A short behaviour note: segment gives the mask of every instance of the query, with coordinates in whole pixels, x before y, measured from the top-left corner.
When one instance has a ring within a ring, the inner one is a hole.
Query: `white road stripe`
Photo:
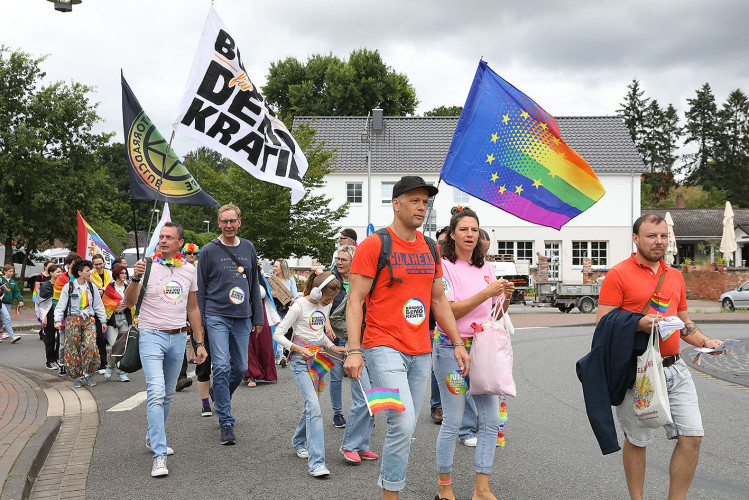
[[[137,393],[129,398],[121,402],[107,410],[109,412],[116,412],[129,411],[137,407],[141,404],[146,401],[147,397],[147,391],[143,391]]]

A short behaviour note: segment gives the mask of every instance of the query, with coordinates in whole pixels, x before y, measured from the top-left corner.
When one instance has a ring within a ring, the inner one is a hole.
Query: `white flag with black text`
[[[306,158],[284,123],[268,107],[259,91],[254,85],[245,71],[240,52],[235,40],[215,10],[211,7],[193,63],[185,93],[180,103],[178,113],[173,124],[175,131],[183,133],[199,141],[230,159],[258,179],[291,188],[291,204],[298,202],[305,194],[301,179],[308,167]]]

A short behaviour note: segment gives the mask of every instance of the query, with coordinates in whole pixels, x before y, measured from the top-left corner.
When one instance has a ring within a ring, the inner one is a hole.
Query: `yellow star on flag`
[[[498,178],[497,172],[496,172],[492,174],[491,179],[492,182],[495,182]]]
[[[521,114],[522,118],[524,119],[529,117],[529,114],[525,111],[524,110]]]
[[[491,142],[496,143],[496,142],[498,139],[498,134],[494,133],[492,135]]]
[[[506,189],[505,185],[501,185],[503,186],[500,186],[499,190],[500,194],[503,194]]]
[[[510,119],[509,114],[505,114],[501,116],[503,117],[502,120],[503,124],[507,124],[508,123]]]
[[[495,159],[492,153],[487,156],[486,162],[490,163],[490,166],[492,163]]]
[[[540,125],[544,130],[548,129],[548,128],[547,124],[542,122]]]
[[[542,186],[542,184],[540,179],[536,180],[534,180],[533,185],[533,186],[537,188],[541,186]]]
[[[515,193],[520,195],[521,194],[523,190],[522,185],[518,186],[517,186],[515,190]]]

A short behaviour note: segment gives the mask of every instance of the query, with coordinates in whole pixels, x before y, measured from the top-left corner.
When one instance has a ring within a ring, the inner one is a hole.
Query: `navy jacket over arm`
[[[592,341],[591,351],[577,362],[576,367],[577,375],[582,384],[585,404],[589,421],[603,454],[609,454],[620,450],[611,407],[620,405],[624,399],[626,391],[633,387],[636,376],[636,358],[645,351],[648,342],[649,334],[636,331],[636,324],[643,315],[623,310],[617,308],[605,315],[596,326]]]

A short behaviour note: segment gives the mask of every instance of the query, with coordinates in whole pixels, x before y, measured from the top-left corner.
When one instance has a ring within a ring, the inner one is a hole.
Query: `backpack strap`
[[[429,238],[431,237],[424,236],[434,260],[435,266],[435,276],[437,272],[437,265],[439,260],[439,256],[436,243],[433,239]]]
[[[392,267],[389,257],[392,250],[392,238],[387,228],[381,228],[375,232],[379,237],[381,245],[381,249],[378,260],[377,269],[369,293],[370,299],[380,274],[385,267],[387,267],[390,274],[390,280],[387,287],[391,287],[394,280],[400,283],[404,281],[400,278],[393,276]]]
[[[141,284],[142,284],[137,303],[135,308],[135,312],[134,316],[137,316],[140,310],[147,286],[153,261],[152,257],[148,257],[146,260],[146,268]]]
[[[73,284],[75,280],[70,280],[68,284],[68,295],[65,313],[64,317],[67,318],[70,314],[71,295],[73,290],[74,286]]]

